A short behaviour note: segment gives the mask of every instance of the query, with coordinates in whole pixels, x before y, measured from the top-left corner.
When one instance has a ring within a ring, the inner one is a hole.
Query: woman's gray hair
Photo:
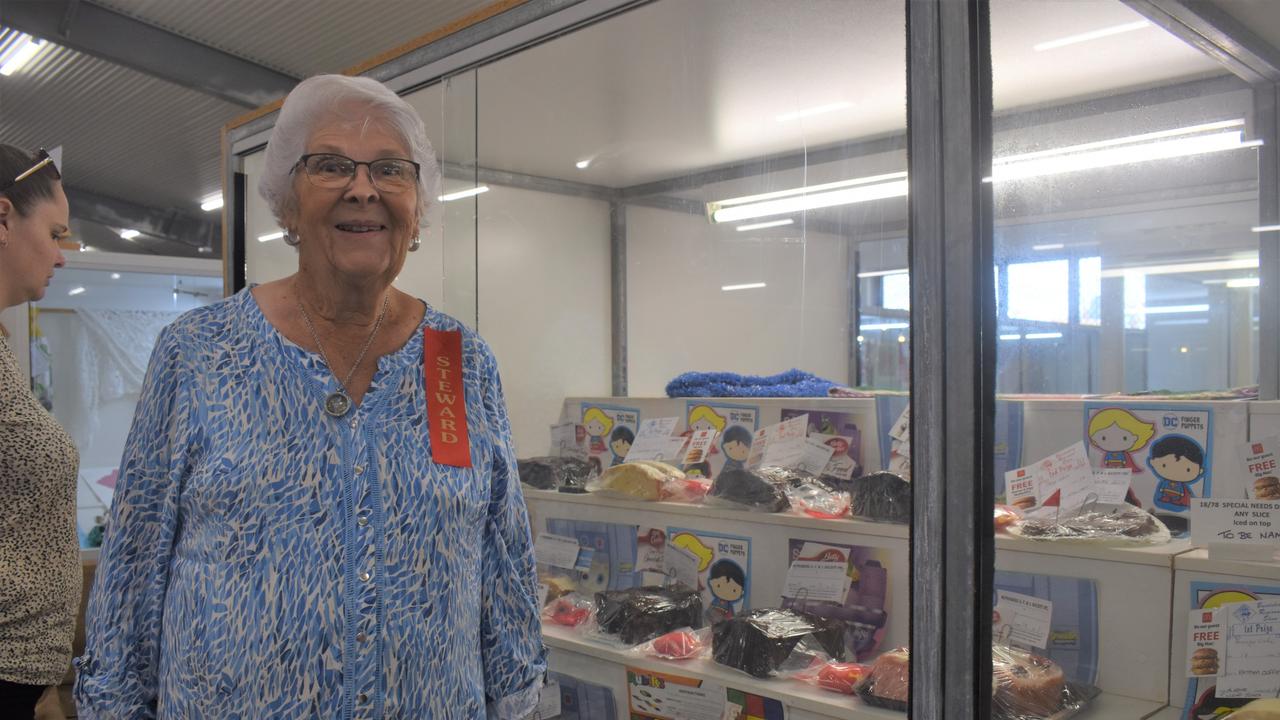
[[[428,203],[439,192],[440,172],[434,151],[426,136],[424,123],[412,106],[380,82],[369,78],[327,74],[310,77],[298,84],[286,97],[265,152],[265,167],[257,188],[281,227],[285,227],[285,219],[297,201],[293,185],[292,173],[300,157],[306,153],[306,144],[316,125],[332,117],[335,109],[353,103],[365,105],[372,117],[390,124],[402,137],[414,161],[421,165],[418,188],[419,225],[424,224]]]

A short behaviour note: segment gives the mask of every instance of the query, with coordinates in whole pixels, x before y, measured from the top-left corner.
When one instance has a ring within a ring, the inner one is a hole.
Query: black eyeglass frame
[[[385,192],[399,192],[403,189],[388,189],[381,186],[378,182],[372,166],[380,162],[393,161],[407,163],[414,168],[414,178],[415,182],[421,179],[421,168],[420,163],[406,158],[392,157],[378,158],[371,161],[358,161],[337,153],[325,152],[321,153],[310,153],[302,155],[291,169],[291,173],[301,166],[310,182],[313,178],[307,167],[307,161],[314,157],[326,157],[339,158],[353,164],[352,172],[348,179],[348,183],[354,180],[358,168],[362,165],[368,168],[370,179],[374,186]]]
[[[12,180],[0,187],[0,193],[12,187],[16,186],[21,181],[35,174],[46,166],[51,167],[56,179],[61,180],[62,176],[56,163],[45,148],[42,147],[38,150],[35,164],[29,168],[20,173]]]

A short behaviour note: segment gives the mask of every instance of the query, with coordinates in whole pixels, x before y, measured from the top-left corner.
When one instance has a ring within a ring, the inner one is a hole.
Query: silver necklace
[[[389,291],[385,296],[379,315],[355,362],[344,379],[339,380],[341,390],[333,392],[326,397],[324,405],[325,411],[333,417],[341,417],[349,411],[352,404],[348,384],[364,358],[379,330],[388,309]],[[298,296],[295,283],[294,289],[295,301],[320,353],[331,373],[337,379],[336,373],[332,372],[334,367],[327,356],[311,318]]]

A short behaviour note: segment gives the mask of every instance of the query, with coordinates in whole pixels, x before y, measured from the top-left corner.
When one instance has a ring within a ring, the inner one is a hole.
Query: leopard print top
[[[31,685],[55,685],[60,683],[70,665],[75,617],[79,606],[82,579],[75,522],[76,486],[79,454],[69,435],[32,395],[29,380],[23,377],[7,340],[0,336],[0,680]]]

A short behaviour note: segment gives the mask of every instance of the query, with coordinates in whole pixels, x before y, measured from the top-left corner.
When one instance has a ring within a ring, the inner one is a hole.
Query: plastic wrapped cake
[[[700,592],[679,585],[669,587],[652,586],[599,592],[595,595],[597,624],[602,632],[615,635],[626,645],[633,645],[647,641],[681,628],[701,628],[703,610]]]
[[[901,477],[891,472],[877,472],[852,480],[848,486],[851,497],[851,514],[856,517],[879,521],[899,523],[910,523],[912,508],[912,493],[911,484]]]
[[[772,608],[760,608],[719,623],[712,627],[713,656],[717,663],[743,671],[760,678],[768,678],[791,664],[806,668],[814,658],[810,655],[797,659],[792,656],[801,644],[825,654],[826,659],[841,661],[845,659],[844,624],[791,610]]]
[[[785,492],[784,481],[770,476],[767,472],[742,469],[735,469],[722,473],[716,477],[704,501],[707,505],[715,505],[762,512],[783,512],[791,507]]]
[[[585,460],[569,457],[536,457],[518,461],[518,470],[521,482],[537,489],[582,493],[586,491],[586,485],[592,474],[592,466]]]

